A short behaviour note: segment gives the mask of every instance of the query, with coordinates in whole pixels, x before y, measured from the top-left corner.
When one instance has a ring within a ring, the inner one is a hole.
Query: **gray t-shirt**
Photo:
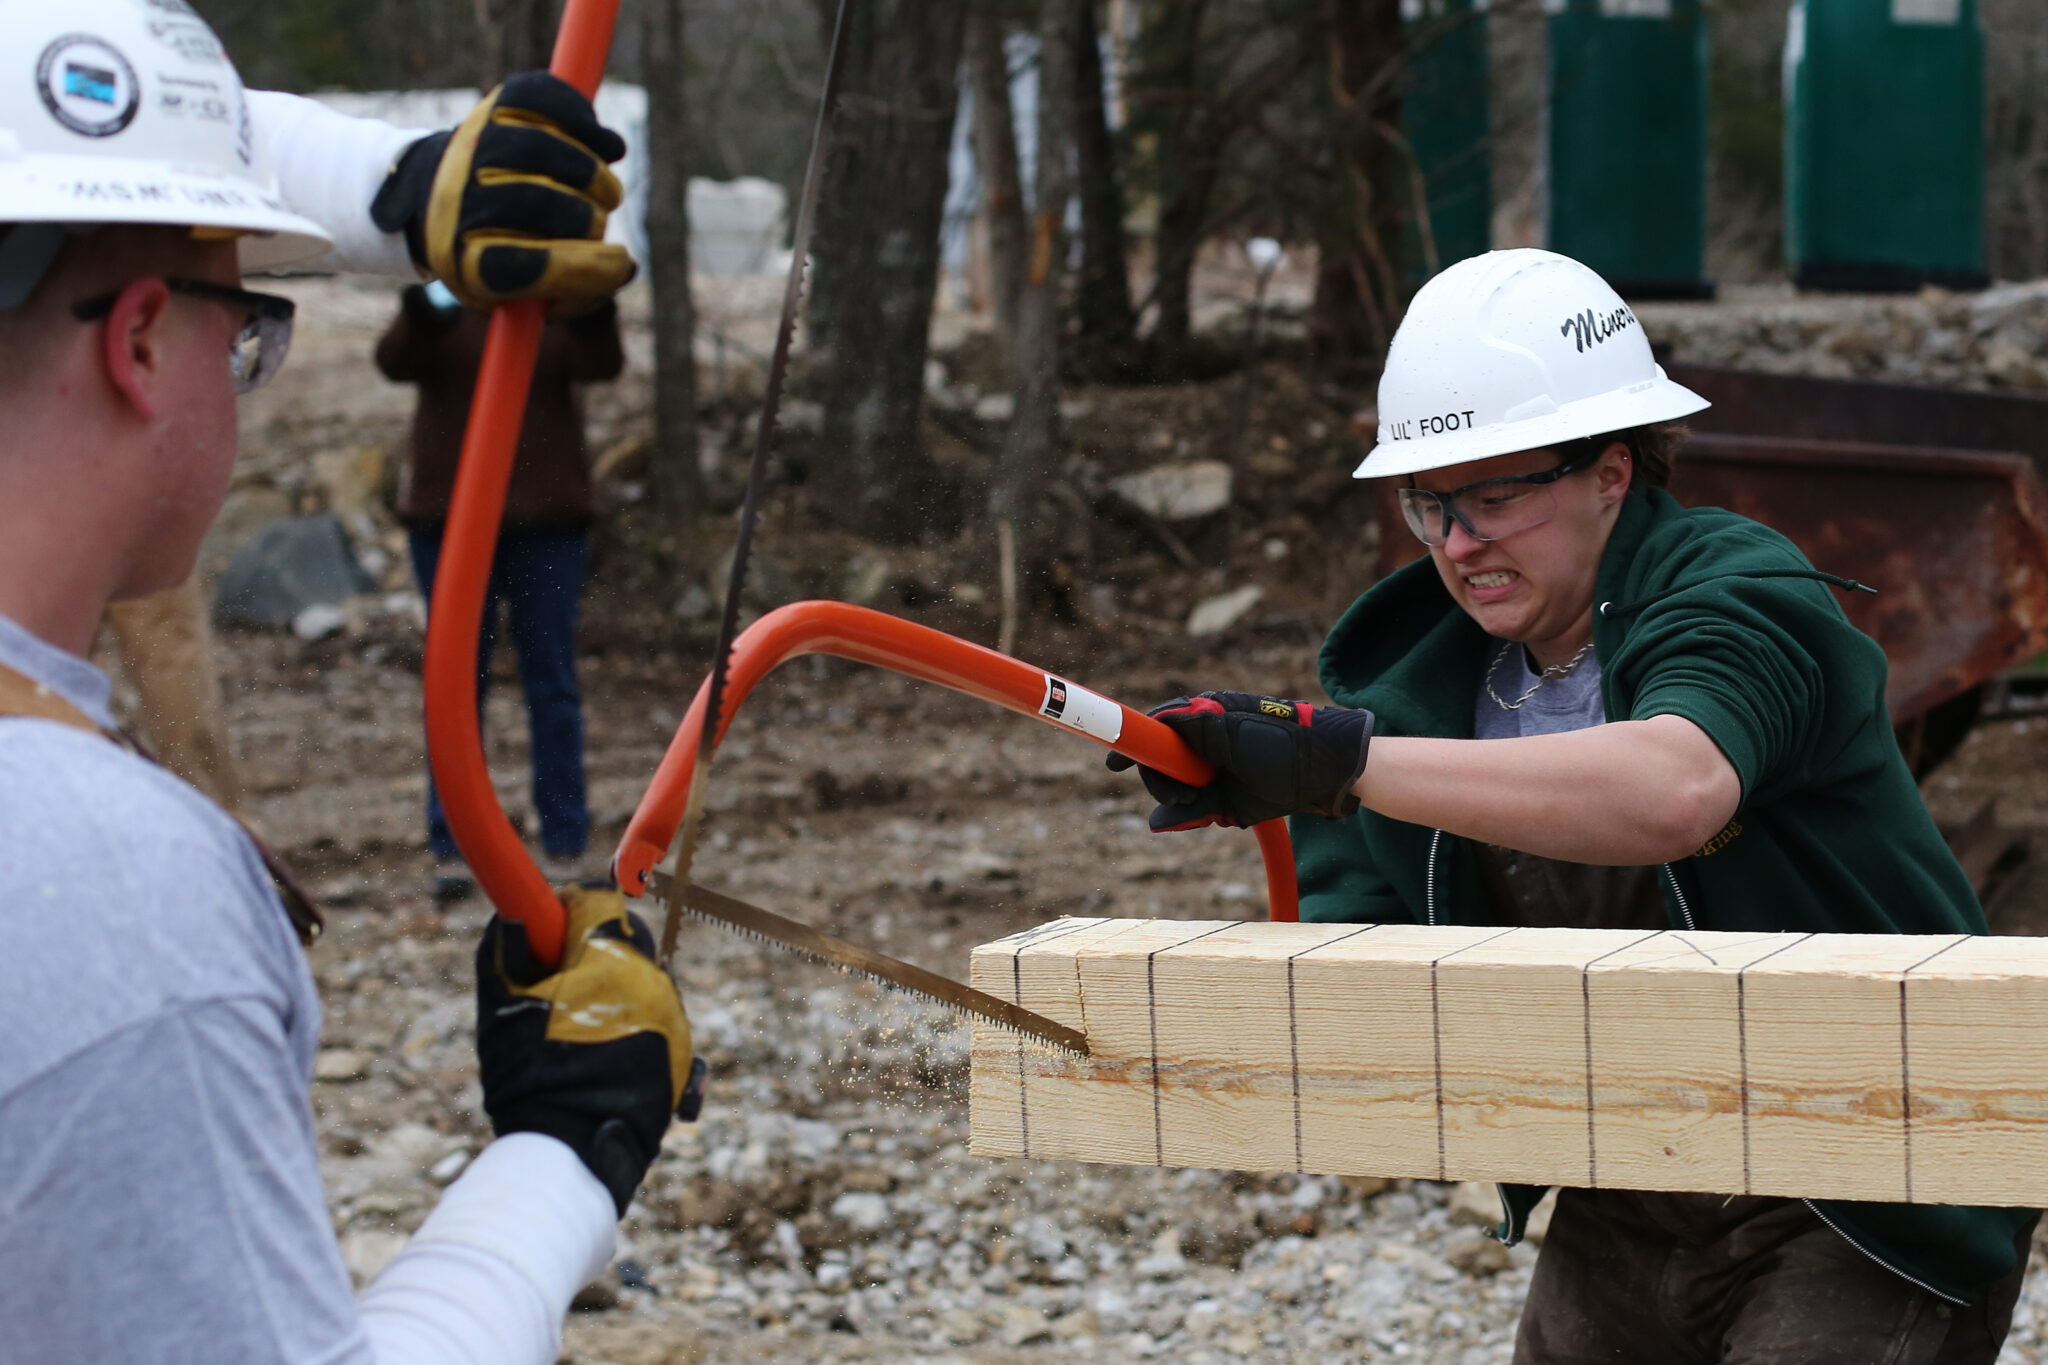
[[[1477,851],[1487,893],[1504,921],[1535,927],[1662,928],[1665,921],[1655,868],[1593,866],[1566,862],[1492,845],[1481,845]],[[1525,649],[1515,642],[1499,642],[1488,660],[1488,671],[1475,699],[1474,734],[1478,739],[1500,739],[1569,732],[1606,723],[1598,655],[1589,650],[1566,676],[1543,678],[1530,668]],[[1523,699],[1513,710],[1501,705]]]
[[[1589,650],[1568,675],[1539,680],[1540,674],[1530,668],[1526,650],[1514,641],[1498,642],[1488,660],[1487,678],[1500,700],[1491,695],[1483,681],[1475,701],[1474,737],[1484,739],[1508,738],[1573,731],[1605,723],[1606,718],[1601,691],[1602,674],[1597,654]],[[1517,709],[1507,709],[1500,702],[1513,703],[1527,694]]]
[[[19,1365],[209,1361],[303,1365],[368,1361],[370,1352],[325,1206],[308,1095],[321,1013],[306,961],[255,850],[231,820],[178,778],[82,731],[34,719],[0,718],[0,1090],[0,1356]],[[0,617],[0,662],[50,688],[104,724],[109,682],[95,669]]]

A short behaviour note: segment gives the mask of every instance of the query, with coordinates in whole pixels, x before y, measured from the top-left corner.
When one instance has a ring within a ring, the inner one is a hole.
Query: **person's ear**
[[[1596,479],[1601,505],[1606,506],[1620,501],[1632,487],[1635,472],[1631,448],[1624,442],[1618,440],[1611,443],[1601,454],[1595,469]]]
[[[170,341],[166,331],[170,291],[162,278],[153,276],[132,282],[120,292],[103,326],[102,359],[108,381],[145,423],[158,417]]]

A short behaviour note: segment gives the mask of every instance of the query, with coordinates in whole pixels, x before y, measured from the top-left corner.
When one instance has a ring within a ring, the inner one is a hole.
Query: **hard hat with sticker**
[[[1378,442],[1353,474],[1360,478],[1411,474],[1680,418],[1708,407],[1705,399],[1665,377],[1634,314],[1597,272],[1567,257],[1539,249],[1494,251],[1450,266],[1418,290],[1393,340],[1379,386]]]
[[[268,168],[259,165],[244,86],[216,36],[185,0],[0,0],[0,48],[23,55],[12,83],[0,80],[0,225],[161,224],[238,237],[244,270],[266,269],[319,256],[333,245],[324,229],[284,206]]]

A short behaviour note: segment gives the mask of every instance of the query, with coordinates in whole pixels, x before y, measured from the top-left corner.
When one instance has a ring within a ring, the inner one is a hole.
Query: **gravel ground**
[[[578,1365],[746,1361],[1030,1362],[1407,1360],[1462,1365],[1506,1360],[1536,1249],[1499,1247],[1482,1234],[1498,1206],[1486,1188],[984,1160],[966,1152],[967,1026],[941,1011],[705,927],[685,931],[684,991],[714,1080],[703,1123],[674,1130],[622,1232],[620,1260],[572,1318],[564,1359]],[[1222,834],[1148,839],[1134,782],[1105,774],[1088,745],[890,677],[820,663],[786,669],[749,704],[720,758],[699,874],[714,885],[959,977],[971,947],[1060,914],[1257,918],[1262,907],[1251,841]],[[471,1053],[470,950],[484,917],[476,903],[438,914],[427,902],[415,618],[396,606],[325,642],[230,636],[221,651],[252,816],[333,905],[333,931],[312,956],[329,1017],[314,1098],[335,1225],[353,1271],[374,1274],[485,1139]],[[1643,308],[1644,325],[1686,359],[1808,371],[2048,388],[2048,374],[2011,359],[2048,352],[2048,305],[2022,289],[1985,299],[1803,300],[1757,293],[1716,305]],[[389,294],[312,281],[291,379],[246,408],[242,497],[251,515],[305,506],[320,458],[397,438],[404,395],[368,379],[361,356],[390,309]],[[1204,659],[1143,581],[1089,607],[1125,631],[1119,642],[1036,626],[1029,652],[1045,662],[1099,658],[1078,676],[1134,702],[1213,682],[1309,695],[1315,627],[1349,591],[1345,583],[1312,584],[1264,528],[1235,535],[1298,617],[1253,623]],[[601,581],[592,602],[609,621],[584,666],[599,847],[609,850],[667,740],[703,658],[682,648],[664,602],[638,627]],[[2048,828],[2048,722],[1988,724],[1929,785],[1938,815],[1957,820],[1993,797],[2010,824]],[[1149,393],[1141,437],[1163,452],[1249,425],[1199,417],[1197,403],[1238,403],[1222,388]],[[524,819],[522,719],[502,683],[487,713],[502,796]],[[2036,1267],[2003,1360],[2048,1360],[2048,1269]],[[2048,931],[2048,859],[2036,856],[2001,900],[2009,930]],[[593,405],[609,441],[645,407],[629,384]],[[1245,460],[1270,463],[1273,487],[1299,482],[1284,439]],[[1328,530],[1307,518],[1283,531],[1292,543],[1329,546]],[[386,587],[404,583],[394,544]]]
[[[731,1361],[1422,1361],[1469,1365],[1506,1360],[1535,1247],[1502,1248],[1482,1233],[1498,1209],[1490,1188],[977,1159],[966,1151],[967,1025],[941,1010],[699,925],[685,932],[685,993],[714,1082],[703,1123],[675,1128],[623,1230],[619,1264],[572,1319],[565,1358],[579,1365]],[[1258,867],[1250,842],[1219,832],[1167,843],[1144,836],[1131,793],[1066,736],[880,675],[797,669],[749,706],[722,756],[700,874],[712,883],[957,976],[972,946],[1059,913],[1256,917]],[[426,902],[427,859],[417,843],[415,683],[402,667],[292,642],[238,636],[227,647],[234,671],[268,685],[236,692],[237,730],[268,737],[251,763],[257,818],[298,831],[288,842],[336,909],[334,930],[313,956],[329,1014],[315,1102],[335,1224],[353,1270],[373,1274],[486,1137],[473,1078],[469,951],[485,914],[475,902],[441,915]],[[644,683],[601,658],[588,663],[594,772],[649,771],[658,748]],[[2048,725],[1989,726],[1938,779],[1943,807],[1967,808],[1989,790],[2028,799],[2015,774],[2048,768]],[[2048,1328],[2048,1270],[2033,1277],[2005,1360],[2035,1361]],[[493,699],[499,772],[519,774],[524,751],[510,704]],[[599,821],[615,834],[635,785],[622,777],[600,781]],[[507,804],[523,816],[517,781],[505,782]]]

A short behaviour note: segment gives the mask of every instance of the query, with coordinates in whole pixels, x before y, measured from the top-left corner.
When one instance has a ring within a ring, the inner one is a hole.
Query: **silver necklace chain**
[[[1497,652],[1485,676],[1485,686],[1489,695],[1503,710],[1518,711],[1548,680],[1569,676],[1593,647],[1590,641],[1565,663],[1545,667],[1538,676],[1536,682],[1518,698],[1511,702],[1502,699],[1494,686],[1494,676],[1504,659],[1521,647],[1517,645]]]

